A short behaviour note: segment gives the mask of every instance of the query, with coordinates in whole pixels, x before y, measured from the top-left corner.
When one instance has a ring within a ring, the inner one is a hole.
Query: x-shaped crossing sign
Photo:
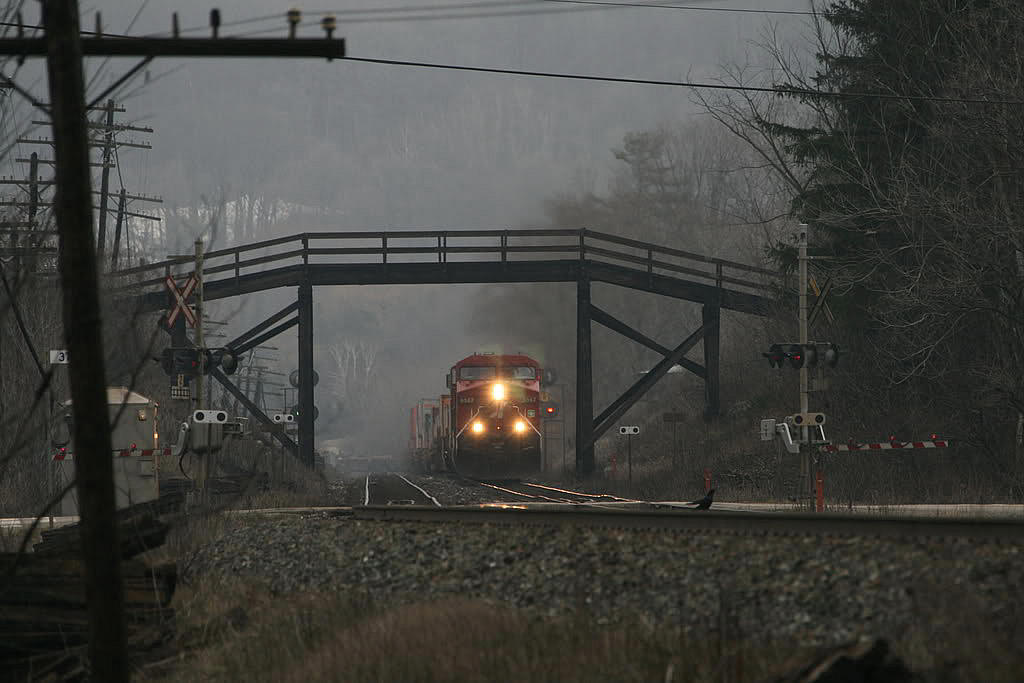
[[[187,301],[190,296],[197,285],[197,280],[195,275],[190,275],[183,286],[179,289],[174,279],[169,274],[165,280],[165,285],[177,302],[170,311],[167,317],[167,326],[169,327],[173,325],[179,314],[182,314],[190,326],[194,328],[196,325],[196,317],[194,312],[188,304]]]

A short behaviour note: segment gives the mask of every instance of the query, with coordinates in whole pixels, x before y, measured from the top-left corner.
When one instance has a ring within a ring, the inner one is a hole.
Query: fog
[[[169,250],[186,249],[205,222],[181,214],[218,200],[232,212],[242,197],[261,197],[282,211],[259,238],[309,230],[352,230],[418,228],[495,228],[549,225],[543,201],[561,193],[603,190],[617,164],[611,152],[627,133],[684,121],[698,114],[690,92],[683,88],[589,82],[306,59],[154,61],[146,75],[125,87],[124,120],[153,127],[152,151],[122,150],[119,158],[125,185],[132,191],[163,196]],[[747,61],[751,47],[774,22],[782,33],[803,30],[807,17],[748,13],[578,6],[542,2],[500,9],[514,16],[478,16],[500,10],[475,7],[462,19],[430,8],[438,2],[404,0],[392,6],[418,10],[388,14],[344,14],[344,10],[383,6],[365,0],[333,3],[339,12],[337,34],[345,38],[351,56],[543,71],[673,80],[710,80],[720,73],[720,64]],[[444,392],[443,374],[456,360],[476,350],[500,350],[514,334],[516,320],[489,315],[487,325],[475,324],[476,302],[488,298],[483,287],[320,288],[315,293],[315,356],[321,380],[317,389],[318,439],[343,438],[354,450],[398,453],[405,447],[409,407],[419,398]],[[175,9],[184,28],[205,26],[210,4],[194,0],[144,4],[122,0],[94,2],[109,33],[168,33]],[[219,3],[225,35],[278,29],[261,35],[284,35],[287,4],[233,0]],[[294,299],[294,293],[281,291],[214,305],[212,317],[229,321],[226,333],[232,337]],[[119,77],[131,62],[89,60],[92,94]],[[276,338],[277,369],[286,373],[295,367],[295,330]],[[210,248],[229,246],[242,237],[222,223]],[[794,0],[758,1],[758,8],[807,9],[807,3]],[[271,14],[281,18],[232,26],[230,22]],[[322,35],[315,16],[299,35]],[[348,362],[366,373],[361,380],[340,369]],[[84,15],[83,27],[92,27],[93,15]]]

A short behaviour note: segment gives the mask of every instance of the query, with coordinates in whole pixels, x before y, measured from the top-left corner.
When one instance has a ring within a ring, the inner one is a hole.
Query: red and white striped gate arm
[[[951,440],[935,440],[906,442],[892,441],[887,442],[869,443],[829,444],[820,447],[823,452],[837,452],[883,450],[929,449],[934,448],[945,448],[951,446]]]

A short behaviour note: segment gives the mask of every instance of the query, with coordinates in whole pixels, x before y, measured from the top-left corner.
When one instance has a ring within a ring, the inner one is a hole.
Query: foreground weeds
[[[311,592],[278,597],[260,585],[211,583],[182,587],[176,598],[179,656],[139,671],[136,679],[150,681],[395,681],[654,681],[739,683],[745,681],[768,681],[807,662],[813,651],[796,642],[772,643],[740,637],[729,629],[727,639],[715,628],[688,637],[673,629],[656,628],[640,621],[606,626],[586,617],[546,618],[486,601],[455,598],[387,605],[375,604],[363,597]],[[914,627],[893,641],[893,651],[928,681],[954,682],[985,681],[993,683],[1017,681],[1024,657],[1013,639],[995,635],[978,620],[958,621],[957,614],[937,615],[933,604]]]
[[[678,681],[745,680],[735,675],[742,671],[760,675],[767,669],[769,651],[749,652],[733,644],[725,658],[719,643],[712,647],[686,642],[676,633],[642,627],[604,627],[585,619],[547,619],[479,600],[449,599],[380,609],[367,601],[330,594],[308,593],[274,601],[267,591],[252,587],[211,591],[183,589],[178,609],[182,657],[149,671],[147,680],[189,681],[200,680],[297,681],[489,681],[493,680],[572,681],[606,680],[625,681]],[[722,662],[734,673],[723,678]]]

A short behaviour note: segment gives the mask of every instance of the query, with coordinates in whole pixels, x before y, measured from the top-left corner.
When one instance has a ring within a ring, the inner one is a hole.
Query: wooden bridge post
[[[313,347],[313,312],[312,285],[307,276],[298,287],[298,352],[299,378],[298,397],[299,415],[298,420],[299,460],[308,467],[314,467],[314,393],[313,374],[314,370]]]
[[[705,419],[710,419],[716,417],[720,414],[720,375],[719,364],[720,342],[720,316],[721,308],[719,298],[716,294],[712,300],[704,303],[702,307],[702,321],[705,325],[711,323],[703,338],[703,344],[704,366],[706,374],[705,381]]]
[[[591,325],[590,303],[591,299],[590,278],[582,263],[577,285],[576,413],[576,478],[588,476],[593,473],[595,466],[593,436],[594,431],[593,416]]]

